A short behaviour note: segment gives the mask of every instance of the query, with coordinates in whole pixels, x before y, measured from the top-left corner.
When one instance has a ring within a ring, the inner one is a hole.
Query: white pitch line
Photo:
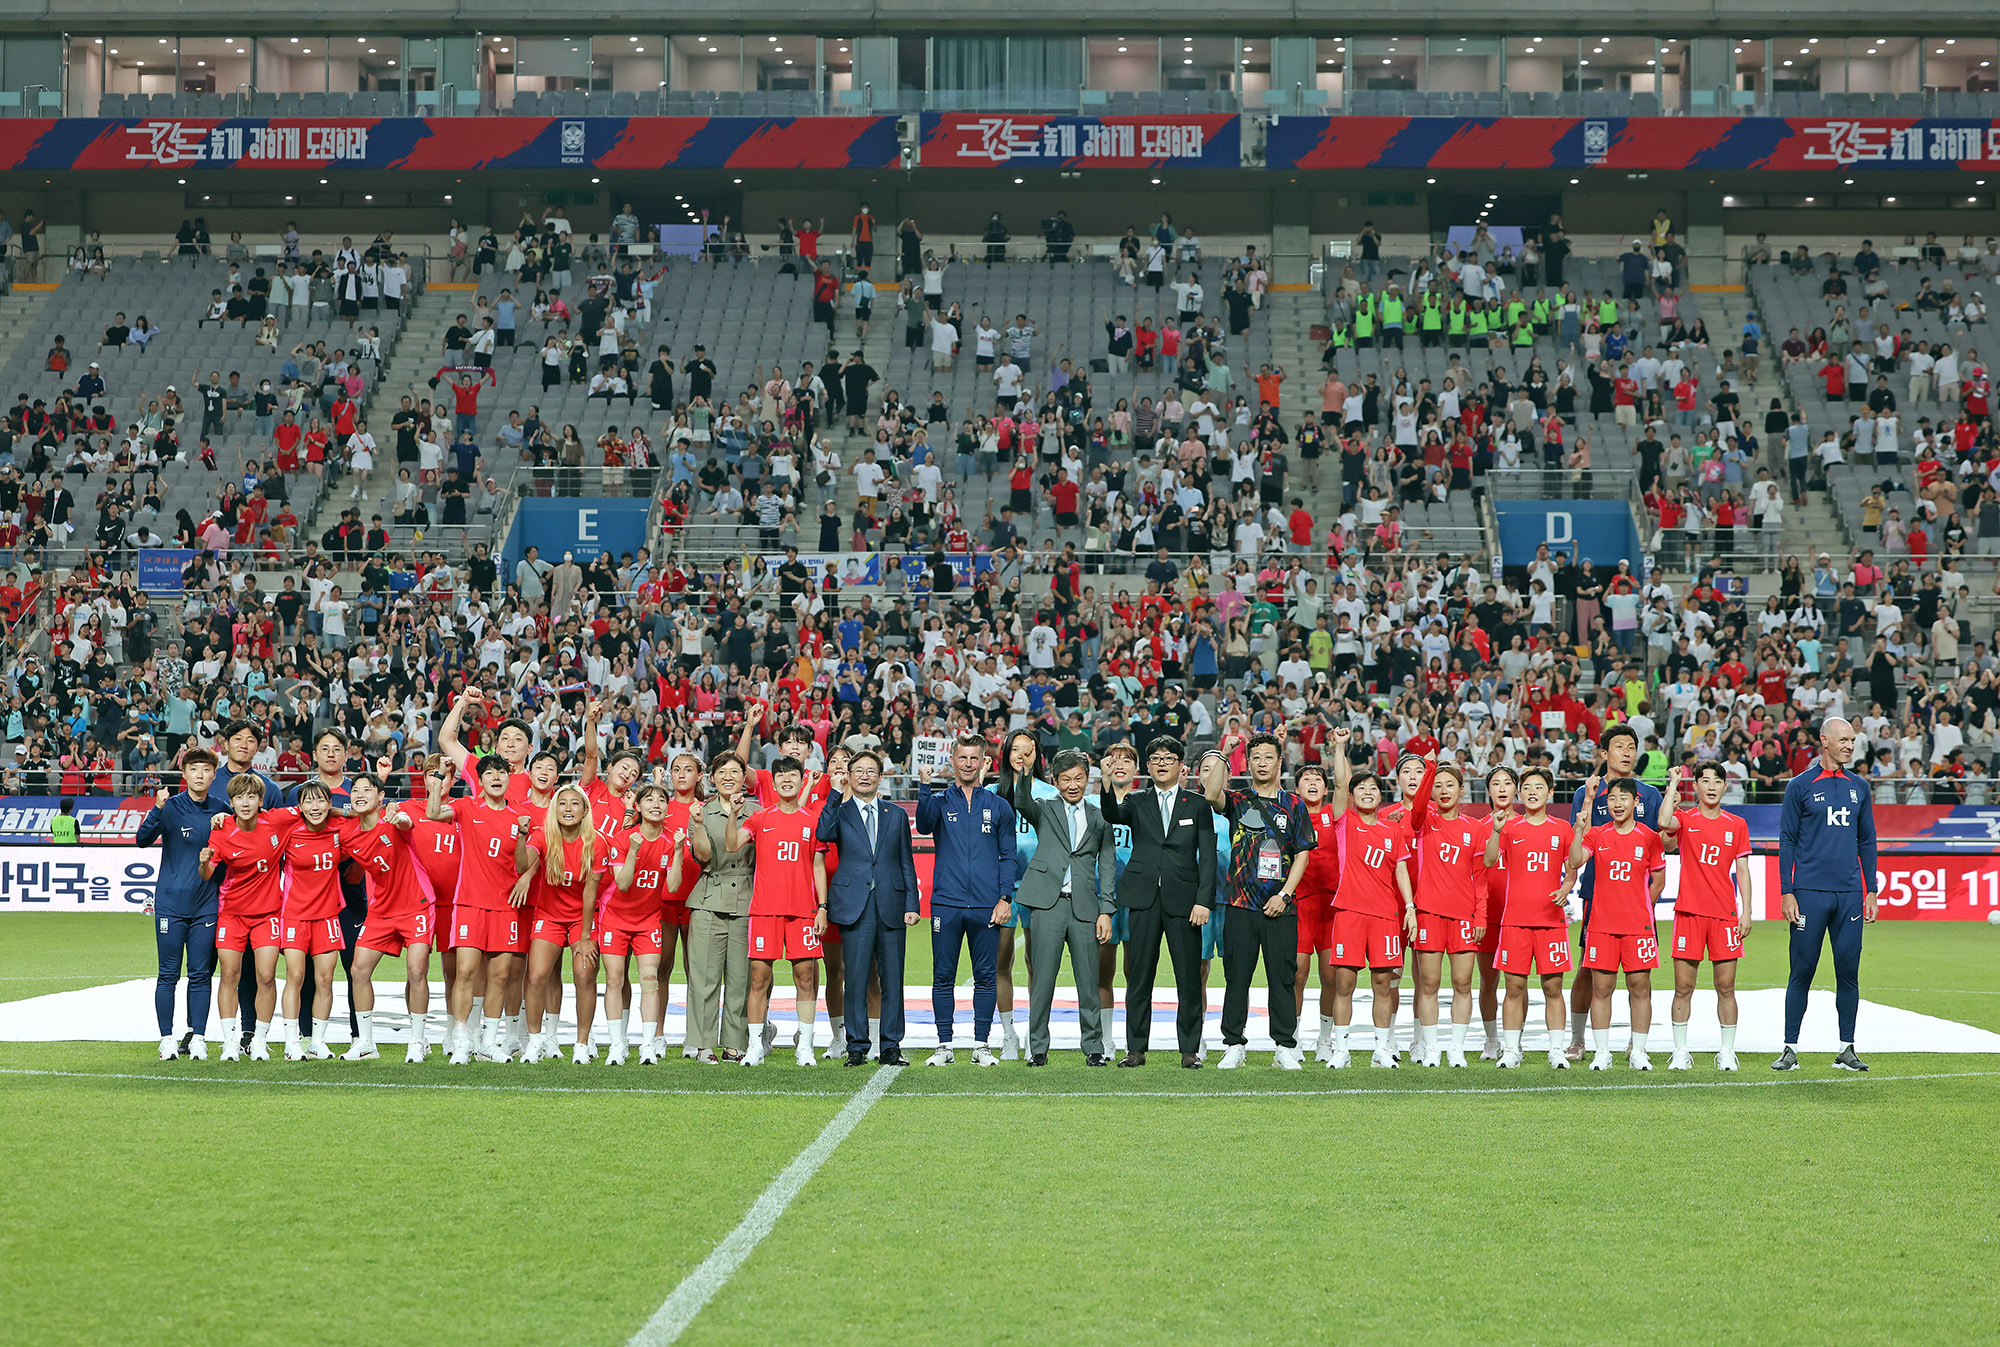
[[[11,1076],[117,1080],[180,1084],[294,1087],[346,1089],[550,1093],[584,1095],[669,1096],[779,1096],[848,1098],[850,1091],[804,1089],[658,1088],[632,1088],[518,1084],[378,1081],[311,1079],[284,1079],[254,1076],[178,1076],[166,1073],[124,1073],[14,1068],[0,1068],[0,1075]]]
[[[874,1105],[886,1093],[903,1068],[893,1067],[878,1070],[807,1148],[801,1152],[759,1197],[742,1221],[697,1268],[687,1275],[628,1343],[628,1347],[663,1347],[676,1341],[773,1228],[798,1193]]]

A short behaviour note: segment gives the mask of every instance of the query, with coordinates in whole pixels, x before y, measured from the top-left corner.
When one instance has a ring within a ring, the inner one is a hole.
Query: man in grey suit
[[[882,766],[879,753],[865,748],[852,756],[843,779],[838,773],[819,815],[815,837],[838,848],[841,863],[827,886],[829,914],[840,930],[845,958],[846,1065],[853,1067],[865,1063],[874,1027],[867,1021],[867,993],[871,970],[879,974],[881,989],[880,1061],[883,1066],[905,1065],[899,1046],[905,1030],[904,987],[906,928],[920,920],[919,891],[913,860],[910,815],[900,807],[877,798]]]
[[[1090,772],[1090,757],[1078,749],[1057,753],[1051,765],[1059,800],[1035,799],[1027,775],[1017,776],[1012,807],[1037,829],[1037,847],[1015,900],[1040,915],[1028,923],[1032,975],[1028,1066],[1046,1067],[1050,1040],[1049,1019],[1064,948],[1068,948],[1078,995],[1082,1044],[1088,1066],[1108,1065],[1097,979],[1097,945],[1110,941],[1115,901],[1116,857],[1112,830],[1096,806],[1084,799]]]

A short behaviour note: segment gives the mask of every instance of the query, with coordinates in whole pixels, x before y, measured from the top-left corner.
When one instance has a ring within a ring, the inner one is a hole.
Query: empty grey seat
[[[329,111],[328,95],[324,92],[313,91],[301,93],[301,115],[312,116],[320,116],[327,115]]]
[[[636,115],[653,116],[660,115],[662,96],[658,89],[639,91],[636,100]]]
[[[610,114],[616,116],[630,116],[637,115],[639,106],[639,96],[637,91],[626,90],[612,92],[610,100]]]
[[[1662,112],[1662,105],[1660,97],[1657,93],[1648,91],[1631,94],[1632,106],[1632,115],[1645,116],[1659,116]]]
[[[762,116],[768,113],[768,95],[760,91],[747,91],[738,96],[740,100],[737,110],[744,116]]]

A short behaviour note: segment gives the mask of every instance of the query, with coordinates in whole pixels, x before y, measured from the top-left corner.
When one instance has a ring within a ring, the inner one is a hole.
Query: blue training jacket
[[[984,786],[973,791],[970,800],[959,786],[920,785],[916,816],[917,832],[934,837],[933,907],[991,907],[1003,898],[1011,900],[1018,873],[1015,812],[999,794]]]
[[[219,907],[220,869],[214,877],[203,881],[199,869],[200,851],[209,844],[211,817],[228,810],[225,799],[212,787],[204,801],[197,802],[185,791],[170,797],[164,805],[149,810],[138,827],[136,841],[141,847],[161,841],[163,851],[155,897],[155,911],[158,916],[197,920],[216,917]]]
[[[1844,894],[1871,892],[1875,889],[1878,855],[1871,791],[1867,781],[1850,771],[1830,772],[1817,762],[1788,783],[1781,811],[1779,834],[1780,891],[1785,894],[1805,890]]]

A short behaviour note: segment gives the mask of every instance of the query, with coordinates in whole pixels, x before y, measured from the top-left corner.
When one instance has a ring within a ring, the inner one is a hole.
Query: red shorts
[[[284,950],[299,950],[313,956],[324,953],[337,952],[346,949],[346,941],[337,916],[302,922],[284,921],[281,945]]]
[[[218,950],[241,951],[281,947],[283,943],[282,918],[277,915],[245,915],[233,916],[224,912],[218,919],[216,944]]]
[[[1336,908],[1332,914],[1331,926],[1332,936],[1330,962],[1341,967],[1397,968],[1402,965],[1404,957],[1402,924],[1396,919],[1369,915]]]
[[[1474,951],[1480,948],[1482,941],[1474,937],[1476,922],[1470,919],[1453,919],[1420,911],[1417,915],[1417,933],[1411,947],[1421,952],[1457,953]]]
[[[413,945],[431,945],[433,941],[433,915],[429,912],[421,912],[401,919],[369,917],[365,920],[356,940],[357,948],[373,949],[390,955],[400,955],[406,947]]]
[[[754,960],[775,961],[781,959],[796,961],[820,959],[824,957],[821,939],[814,931],[815,919],[811,917],[777,916],[753,916],[749,920],[749,957]]]
[[[1332,950],[1333,914],[1330,899],[1316,895],[1302,895],[1297,903],[1298,923],[1297,954],[1304,955]]]
[[[584,925],[580,917],[576,921],[566,922],[536,915],[530,922],[529,940],[564,946],[574,945],[582,935]]]
[[[1573,966],[1566,927],[1537,928],[1509,926],[1501,928],[1495,955],[1496,967],[1507,973],[1526,975],[1533,969],[1545,975],[1569,972]]]
[[[1714,962],[1734,961],[1742,958],[1743,946],[1738,922],[1734,919],[1709,917],[1676,912],[1672,932],[1672,958],[1700,962],[1705,958]]]
[[[522,911],[511,907],[497,910],[472,908],[461,905],[455,908],[448,940],[449,948],[473,948],[489,954],[517,954],[526,952],[529,938],[529,922]]]
[[[1653,934],[1618,934],[1585,932],[1583,967],[1595,971],[1637,971],[1657,969],[1659,965],[1659,950],[1657,936]]]
[[[690,911],[684,902],[667,900],[664,905],[664,924],[685,928],[690,924]]]
[[[633,931],[600,928],[596,934],[599,951],[606,956],[623,956],[628,954],[660,956],[663,952],[662,928],[656,926],[647,930]]]

